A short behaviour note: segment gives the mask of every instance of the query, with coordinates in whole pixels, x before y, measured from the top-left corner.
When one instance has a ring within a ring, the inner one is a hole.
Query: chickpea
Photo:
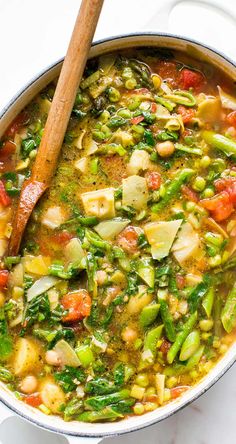
[[[165,142],[160,143],[156,145],[156,149],[158,153],[161,157],[167,157],[171,156],[174,152],[175,151],[175,147],[173,143],[174,142],[169,141],[165,141]]]
[[[97,285],[100,286],[104,285],[104,284],[107,280],[107,273],[103,270],[98,270],[96,273],[96,277]]]
[[[48,364],[54,366],[60,366],[61,364],[61,360],[57,352],[52,350],[48,350],[45,355],[45,359],[47,363]]]
[[[31,394],[35,392],[37,388],[38,384],[37,378],[36,377],[32,375],[28,375],[21,381],[20,385],[20,389],[23,393],[27,394]]]
[[[134,328],[127,326],[122,331],[121,336],[123,340],[123,341],[128,343],[130,342],[134,342],[136,340],[138,336],[137,332]]]

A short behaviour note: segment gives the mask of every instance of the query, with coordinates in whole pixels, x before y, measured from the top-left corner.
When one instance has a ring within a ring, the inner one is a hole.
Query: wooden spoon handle
[[[56,168],[58,156],[60,151],[72,109],[79,84],[82,77],[88,54],[104,0],[83,0],[81,6],[75,25],[56,89],[42,137],[35,162],[32,171],[32,180],[43,183],[46,189],[49,185]]]
[[[8,255],[16,255],[19,249],[23,233],[30,216],[37,202],[49,185],[56,169],[58,158],[70,116],[79,84],[82,77],[88,54],[104,0],[82,0],[82,2],[72,35],[66,56],[62,68],[52,103],[43,134],[31,175],[24,183],[21,192],[13,223],[13,228],[8,251]]]

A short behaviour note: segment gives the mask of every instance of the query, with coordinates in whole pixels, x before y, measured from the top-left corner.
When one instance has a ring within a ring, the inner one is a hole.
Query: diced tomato
[[[170,82],[172,86],[177,86],[177,85],[179,78],[179,71],[177,70],[177,66],[175,62],[163,61],[161,61],[158,65],[157,71],[161,78]]]
[[[14,142],[9,140],[7,141],[5,141],[3,145],[0,149],[0,158],[9,156],[10,155],[14,153],[16,149],[16,146]]]
[[[30,395],[29,395],[24,398],[24,402],[29,405],[33,407],[38,407],[42,404],[42,400],[40,395],[39,393],[35,393]]]
[[[0,180],[0,204],[2,204],[4,206],[9,206],[11,203],[11,199],[7,193],[5,189],[3,181]]]
[[[128,226],[119,234],[118,239],[118,245],[126,251],[126,252],[131,254],[136,252],[137,250],[137,245],[138,235],[134,227],[130,226]]]
[[[194,110],[191,108],[187,108],[182,105],[180,105],[177,110],[177,111],[182,117],[183,123],[185,124],[190,122],[195,115],[195,110]]]
[[[92,302],[89,293],[83,289],[78,290],[78,291],[64,295],[61,301],[61,303],[65,310],[68,310],[68,314],[63,317],[63,322],[73,322],[81,320],[85,317],[90,316],[91,306]]]
[[[161,184],[161,175],[157,172],[148,172],[145,176],[145,177],[147,181],[147,185],[150,190],[158,190],[160,188]]]
[[[215,221],[220,222],[225,220],[231,215],[234,210],[234,208],[229,196],[228,192],[224,191],[223,191],[208,199],[204,199],[200,201],[203,207],[210,211],[212,216],[215,220]]]
[[[224,190],[226,190],[226,188],[232,184],[232,182],[236,180],[236,178],[230,177],[226,177],[228,178],[221,178],[214,181],[214,185],[217,191],[220,192]]]
[[[189,187],[185,185],[184,184],[181,188],[181,191],[183,195],[186,199],[194,202],[198,202],[199,200],[198,194],[193,190]]]
[[[135,125],[138,124],[144,120],[144,117],[142,116],[138,116],[133,118],[130,120],[131,123]]]
[[[0,270],[0,288],[1,290],[5,288],[7,286],[9,275],[9,271],[7,270]]]
[[[152,103],[150,109],[152,113],[155,113],[157,109],[157,104],[153,102]]]
[[[185,392],[188,390],[189,390],[189,386],[177,386],[179,387],[175,387],[170,390],[171,394],[171,398],[174,399],[178,398],[180,396]]]
[[[236,111],[233,111],[227,115],[226,118],[227,123],[234,127],[235,129],[236,127]]]
[[[185,277],[179,274],[176,274],[176,280],[177,288],[181,290],[182,289],[185,287],[186,281]]]
[[[193,87],[196,91],[198,91],[204,86],[205,82],[205,78],[202,73],[190,70],[186,68],[181,71],[180,78],[180,85],[183,89],[188,90]]]
[[[63,245],[65,244],[75,236],[73,234],[66,231],[60,231],[52,236],[52,241],[56,243],[56,244]]]
[[[160,347],[160,351],[162,352],[164,356],[166,356],[171,346],[171,343],[165,339],[164,339]]]
[[[28,123],[29,119],[29,118],[28,114],[24,111],[23,111],[16,117],[8,128],[5,133],[5,135],[13,137],[19,129]]]

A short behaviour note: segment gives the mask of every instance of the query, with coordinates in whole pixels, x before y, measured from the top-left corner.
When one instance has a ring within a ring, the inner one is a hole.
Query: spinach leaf
[[[65,366],[65,370],[64,368],[61,372],[56,372],[54,376],[56,381],[58,382],[66,393],[70,392],[76,389],[77,385],[75,381],[77,380],[82,383],[85,382],[86,376],[83,370],[81,369],[76,368],[68,366]]]
[[[0,361],[4,361],[9,358],[13,350],[13,341],[11,336],[9,335],[7,322],[5,316],[4,310],[3,307],[0,311]]]

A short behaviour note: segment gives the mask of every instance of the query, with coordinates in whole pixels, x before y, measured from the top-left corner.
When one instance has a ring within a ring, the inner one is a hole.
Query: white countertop
[[[19,89],[38,72],[64,55],[80,0],[0,0],[0,39],[1,57],[0,80],[0,110]],[[236,27],[236,0],[118,0],[106,0],[95,38],[96,39],[111,35],[144,30],[161,30],[192,37],[216,48],[236,60],[236,47],[235,43]],[[187,408],[161,423],[144,430],[120,437],[107,439],[106,444],[170,444],[236,444],[236,434],[235,408],[236,402],[236,371],[234,366],[209,392]],[[11,417],[0,426],[0,444],[42,444],[66,444],[65,438],[41,430],[16,417]],[[0,418],[3,413],[3,408],[0,404]],[[166,13],[169,5],[170,12]]]

